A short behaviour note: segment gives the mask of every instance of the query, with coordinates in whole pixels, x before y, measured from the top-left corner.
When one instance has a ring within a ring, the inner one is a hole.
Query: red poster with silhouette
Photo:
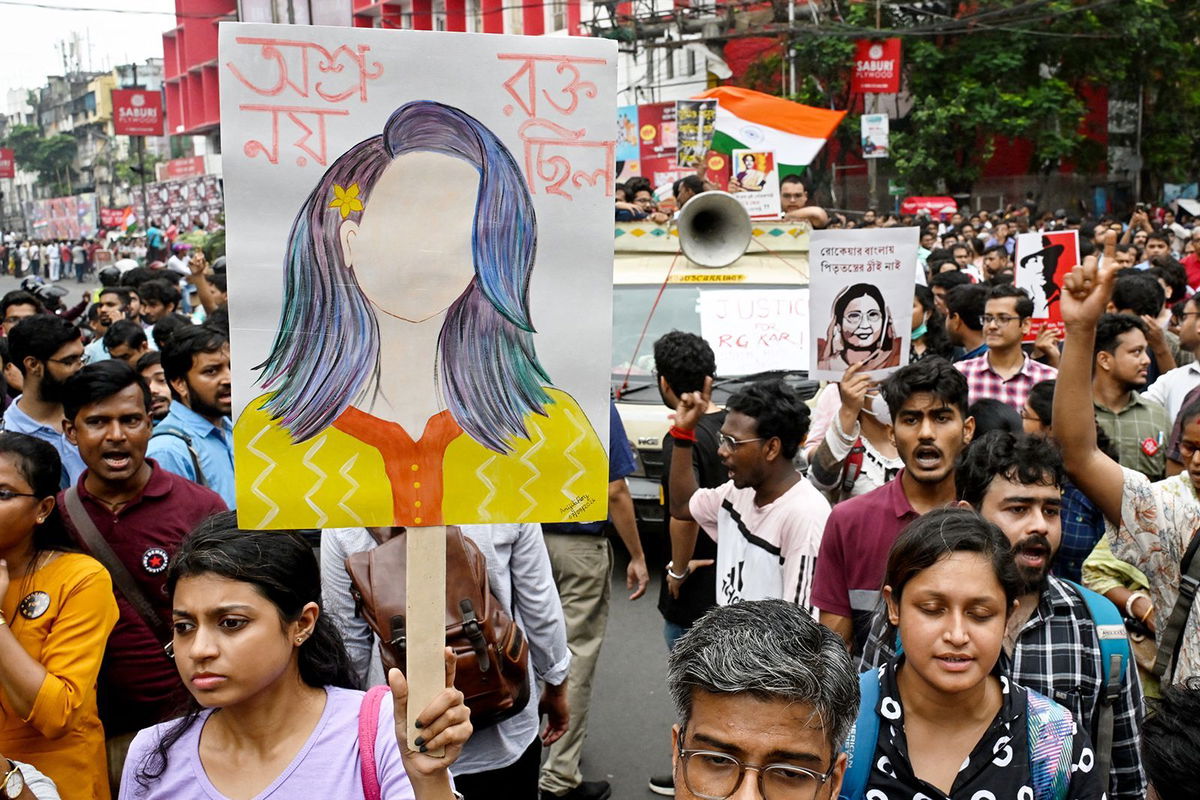
[[[1015,251],[1015,284],[1026,291],[1033,300],[1034,308],[1030,329],[1023,339],[1027,342],[1034,342],[1044,327],[1051,326],[1060,340],[1063,334],[1063,326],[1059,303],[1059,297],[1064,278],[1080,261],[1078,231],[1071,230],[1058,232],[1021,234],[1017,236]]]

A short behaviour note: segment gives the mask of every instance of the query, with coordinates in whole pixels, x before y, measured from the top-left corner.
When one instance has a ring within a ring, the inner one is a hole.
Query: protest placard
[[[714,98],[706,100],[676,100],[677,147],[676,152],[677,165],[681,167],[699,167],[709,150],[712,141],[716,116],[717,102]]]
[[[1015,277],[1016,285],[1026,291],[1033,300],[1034,307],[1030,329],[1023,339],[1034,342],[1044,326],[1050,325],[1061,338],[1064,331],[1058,301],[1063,279],[1080,260],[1078,230],[1020,234],[1016,237],[1015,256],[1016,264]]]
[[[908,362],[919,233],[917,228],[878,228],[857,230],[820,230],[812,232],[810,240],[810,327],[814,356],[809,375],[814,379],[839,380],[847,366],[861,362],[868,373],[878,380]]]
[[[805,370],[808,364],[809,293],[808,289],[736,289],[732,290],[709,290],[701,293],[699,299],[701,335],[713,349],[716,359],[717,374],[724,376],[748,375],[771,370]]]
[[[349,28],[222,23],[220,29],[221,118],[230,270],[237,502],[241,524],[248,528],[301,528],[595,520],[606,515],[612,224],[616,142],[613,124],[616,48],[613,42],[581,37],[525,37]]]
[[[743,149],[733,149],[731,156],[731,178],[737,182],[741,190],[733,195],[743,206],[751,218],[762,219],[779,218],[781,214],[780,185],[774,154],[768,151],[759,151]]]

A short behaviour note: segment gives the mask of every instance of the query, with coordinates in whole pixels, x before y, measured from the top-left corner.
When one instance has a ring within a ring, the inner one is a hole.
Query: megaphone
[[[748,212],[730,193],[716,191],[707,191],[693,196],[684,205],[678,216],[677,228],[681,249],[686,257],[700,266],[716,268],[730,265],[744,254],[752,235],[752,226]]]

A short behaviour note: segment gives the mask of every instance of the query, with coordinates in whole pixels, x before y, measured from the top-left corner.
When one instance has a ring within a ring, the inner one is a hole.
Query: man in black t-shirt
[[[661,583],[658,607],[665,620],[664,634],[669,648],[673,649],[676,640],[716,603],[715,561],[717,548],[715,535],[699,535],[698,523],[668,517],[672,559],[667,566],[667,575]],[[673,330],[654,343],[654,354],[660,394],[666,407],[676,409],[680,394],[702,391],[706,379],[715,374],[715,357],[711,348],[700,336]],[[693,467],[700,488],[715,488],[728,481],[728,474],[717,454],[719,434],[726,412],[711,404],[695,431],[697,441],[692,450]],[[673,775],[651,777],[648,787],[655,793],[669,795],[674,793]],[[670,466],[674,441],[672,437],[663,435],[663,463]],[[669,469],[662,475],[662,496],[665,509],[669,509]]]

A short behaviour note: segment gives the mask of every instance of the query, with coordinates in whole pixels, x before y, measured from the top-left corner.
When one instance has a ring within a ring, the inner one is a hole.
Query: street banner
[[[729,156],[715,151],[710,150],[705,157],[705,170],[704,179],[713,184],[723,191],[727,191],[731,172],[731,168]]]
[[[613,41],[581,37],[529,37],[225,22],[219,26],[221,130],[231,288],[234,441],[238,515],[245,528],[284,528],[594,521],[607,515],[613,192],[617,148],[613,127],[617,48]]]
[[[899,92],[901,84],[901,38],[891,38],[880,40],[857,40],[851,80],[851,91],[855,93],[874,93],[893,94]]]
[[[818,380],[838,380],[851,364],[862,363],[865,371],[877,380],[908,363],[911,334],[911,318],[917,267],[918,228],[892,228],[813,231],[810,237],[810,334],[815,355],[809,376]]]
[[[149,219],[164,228],[174,223],[181,232],[192,231],[197,224],[206,231],[213,231],[220,227],[224,210],[224,202],[220,179],[214,175],[204,175],[194,177],[147,184],[148,209]]]
[[[113,118],[114,132],[118,135],[141,136],[162,136],[164,132],[164,118],[161,92],[154,90],[132,89],[113,89],[112,94]]]
[[[705,156],[708,152],[713,138],[717,104],[717,100],[678,100],[676,104],[677,141],[676,160],[678,166],[694,168],[702,164]]]
[[[195,156],[172,159],[160,164],[156,165],[156,178],[160,181],[172,180],[200,176],[207,173],[207,168],[204,156]]]
[[[34,238],[66,240],[93,236],[97,231],[97,220],[96,197],[94,193],[83,193],[78,195],[32,201],[26,204],[26,218]]]
[[[136,214],[132,206],[128,206],[121,208],[100,208],[100,224],[102,228],[109,229],[118,229],[125,230],[136,218]]]
[[[752,219],[778,219],[781,215],[780,183],[773,152],[734,149],[731,158],[731,176],[742,189],[733,195],[744,207]]]
[[[9,148],[0,148],[0,179],[10,179],[15,178],[15,158],[13,150]]]
[[[1015,281],[1017,286],[1025,290],[1033,300],[1034,308],[1030,329],[1023,341],[1034,341],[1044,327],[1051,326],[1060,338],[1063,334],[1063,326],[1059,303],[1062,281],[1075,265],[1080,264],[1078,230],[1056,232],[1017,234],[1015,250]]]
[[[887,114],[863,114],[860,127],[862,153],[864,158],[887,158],[889,154],[889,120]]]
[[[641,154],[640,145],[640,140],[637,135],[637,106],[622,106],[617,109],[617,162],[624,164],[624,169],[629,169],[632,163],[632,170],[631,175],[637,175],[637,157]]]

